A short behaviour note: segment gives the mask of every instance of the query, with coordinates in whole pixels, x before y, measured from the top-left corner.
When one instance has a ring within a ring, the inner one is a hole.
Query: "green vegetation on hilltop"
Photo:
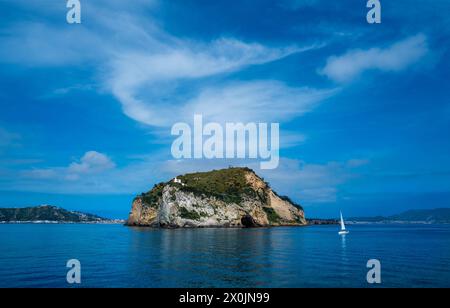
[[[270,188],[269,184],[259,177],[256,174],[252,169],[244,167],[231,167],[227,169],[215,170],[207,172],[197,172],[178,176],[177,178],[182,183],[169,182],[156,184],[148,193],[143,193],[139,196],[146,205],[154,208],[158,208],[163,192],[164,187],[169,184],[174,187],[178,188],[179,190],[199,196],[213,197],[226,203],[233,203],[238,204],[247,199],[254,199],[259,200],[262,204],[267,204],[268,200],[267,191],[263,188],[255,190],[251,184],[247,182],[246,176],[249,172],[254,174]],[[293,205],[302,211],[301,206],[293,202],[288,196],[277,196]],[[276,213],[268,213],[268,215],[272,215],[273,221],[277,221]],[[171,194],[171,201],[176,201],[175,195]]]
[[[240,203],[245,195],[252,198],[258,196],[257,192],[247,183],[245,176],[247,172],[254,172],[248,168],[227,168],[229,169],[215,170],[208,172],[201,172],[188,174],[178,177],[184,185],[178,184],[174,184],[180,189],[187,192],[191,192],[197,195],[201,195],[212,196],[227,203]]]
[[[302,225],[306,224],[303,211],[300,206],[295,207],[288,197],[279,198],[266,182],[251,169],[247,168],[231,167],[227,169],[215,170],[207,172],[198,172],[180,175],[166,182],[157,184],[150,191],[137,196],[133,203],[127,225],[134,226],[147,226],[168,228],[183,227],[250,227],[263,226]]]
[[[154,186],[149,192],[141,194],[142,201],[151,207],[156,208],[158,208],[159,199],[162,197],[162,194],[165,183],[159,183]]]

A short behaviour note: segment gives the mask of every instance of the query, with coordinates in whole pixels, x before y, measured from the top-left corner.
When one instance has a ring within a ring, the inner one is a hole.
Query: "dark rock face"
[[[257,227],[259,226],[255,221],[251,215],[247,214],[241,218],[241,222],[244,227],[248,228]]]

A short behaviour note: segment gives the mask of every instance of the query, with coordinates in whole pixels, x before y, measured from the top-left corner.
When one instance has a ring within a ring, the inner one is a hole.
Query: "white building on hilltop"
[[[184,182],[183,184],[181,180],[176,177],[175,177],[173,181],[175,183],[182,184],[180,185],[185,186]]]

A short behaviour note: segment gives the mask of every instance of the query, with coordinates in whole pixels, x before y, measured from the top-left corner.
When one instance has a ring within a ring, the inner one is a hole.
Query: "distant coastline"
[[[351,217],[345,220],[349,224],[450,224],[450,208],[436,208],[434,209],[425,209],[409,210],[396,215],[386,216],[362,217]]]
[[[115,220],[107,220],[99,222],[85,222],[65,221],[49,221],[45,220],[27,221],[0,221],[0,224],[104,224],[102,225],[109,224],[124,224],[126,220],[122,220],[119,219]]]
[[[48,205],[41,205],[41,206],[18,208],[0,208],[0,224],[126,224],[126,219],[113,219],[105,218],[92,214],[75,211],[70,211],[59,207]],[[386,216],[360,217],[350,217],[346,219],[346,223],[350,225],[355,224],[450,224],[450,208],[438,208],[434,209],[409,210],[396,215]],[[339,225],[338,219],[328,218],[307,218],[307,226],[322,225]]]
[[[409,210],[396,215],[386,216],[360,217],[351,217],[346,219],[346,224],[450,224],[450,208],[437,208],[435,209],[427,209]],[[339,224],[339,220],[335,219],[311,218],[312,219],[307,219],[308,225],[335,225]]]
[[[314,218],[308,218],[307,220],[307,224],[310,225],[335,225],[339,224],[339,221],[336,219],[332,219]]]
[[[41,205],[41,206],[17,208],[0,208],[0,224],[123,224],[125,220],[115,219],[108,219],[92,214],[75,211],[71,211],[58,207],[50,205]]]
[[[416,224],[422,224],[426,225],[439,224],[450,224],[450,222],[444,222],[424,221],[404,221],[386,220],[377,222],[373,221],[355,221],[349,220],[345,222],[348,225],[367,225],[369,224],[374,225],[395,224],[409,224],[407,225]]]

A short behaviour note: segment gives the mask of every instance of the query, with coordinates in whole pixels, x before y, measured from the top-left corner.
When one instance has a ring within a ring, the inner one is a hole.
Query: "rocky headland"
[[[143,193],[134,199],[129,217],[126,223],[129,226],[140,226],[170,228],[223,227],[254,227],[277,226],[301,226],[306,224],[303,208],[286,197],[280,196],[260,177],[252,170],[248,168],[230,168],[218,170],[181,175],[167,182],[156,184],[149,192]]]

